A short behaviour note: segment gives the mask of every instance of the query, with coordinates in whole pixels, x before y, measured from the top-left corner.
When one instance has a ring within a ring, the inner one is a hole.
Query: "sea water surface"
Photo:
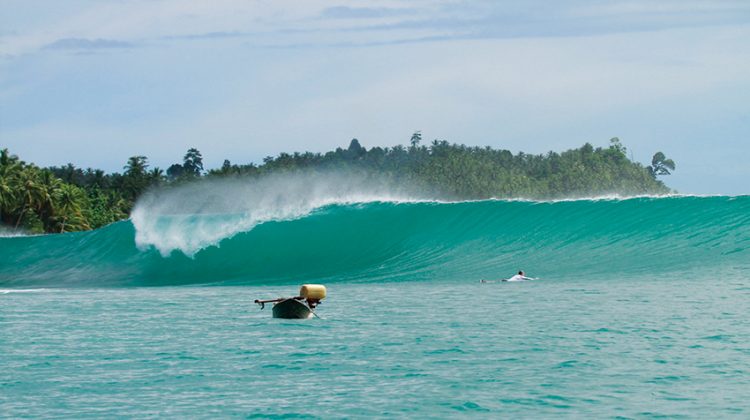
[[[327,205],[296,217],[249,223],[240,215],[159,215],[153,223],[123,222],[92,233],[0,239],[0,417],[261,417],[265,418],[452,417],[729,417],[746,418],[750,412],[750,197],[668,197],[545,203],[493,201],[466,203],[347,203]],[[261,310],[252,300],[294,294],[302,282],[326,283],[330,295],[317,310],[321,318],[301,321],[272,319],[270,308]],[[219,241],[211,239],[204,244],[183,238],[188,226],[242,226]],[[521,267],[540,281],[480,284],[479,279],[508,277]]]
[[[750,380],[750,285],[745,279],[729,279],[717,284],[677,278],[583,280],[560,278],[526,283],[482,285],[467,281],[386,285],[336,285],[318,311],[322,319],[303,321],[275,319],[252,303],[253,298],[288,294],[289,288],[227,287],[180,287],[107,290],[44,290],[0,295],[1,354],[0,403],[4,417],[148,416],[373,417],[446,417],[475,414],[530,417],[573,417],[748,416]]]

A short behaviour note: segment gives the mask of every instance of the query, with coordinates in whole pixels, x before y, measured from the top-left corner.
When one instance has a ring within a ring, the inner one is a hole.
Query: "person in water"
[[[526,277],[524,271],[521,270],[515,275],[510,278],[500,280],[503,282],[515,282],[519,281],[536,280],[536,278]],[[496,281],[490,280],[490,281],[482,279],[479,283],[493,283]]]
[[[504,279],[501,281],[508,282],[522,281],[531,280],[535,280],[535,278],[527,277],[525,275],[524,271],[521,270],[515,275],[508,279]]]

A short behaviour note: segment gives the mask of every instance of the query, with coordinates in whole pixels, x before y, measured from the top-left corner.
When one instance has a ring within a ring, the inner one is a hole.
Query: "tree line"
[[[670,174],[675,168],[675,163],[661,152],[654,154],[650,167],[627,159],[627,150],[617,138],[611,139],[608,147],[595,148],[588,142],[578,149],[536,155],[486,147],[471,147],[439,140],[423,146],[421,132],[414,132],[408,146],[364,148],[357,139],[352,139],[349,146],[324,153],[282,153],[275,157],[267,156],[261,164],[234,165],[227,159],[220,168],[205,171],[201,152],[194,148],[188,150],[181,163],[175,163],[166,170],[150,168],[147,156],[133,156],[128,159],[122,173],[107,173],[98,169],[80,169],[71,164],[59,167],[41,168],[23,161],[5,149],[0,150],[0,222],[7,227],[33,232],[68,232],[93,229],[127,218],[138,198],[148,189],[172,186],[207,178],[238,177],[249,180],[273,173],[312,170],[347,169],[377,173],[397,183],[408,183],[437,198],[456,199],[513,198],[547,199],[601,195],[614,193],[624,195],[669,193],[670,189],[656,177]]]

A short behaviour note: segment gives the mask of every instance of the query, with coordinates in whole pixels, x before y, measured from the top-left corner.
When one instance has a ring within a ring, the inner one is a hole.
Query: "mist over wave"
[[[154,246],[164,257],[177,249],[190,257],[205,247],[217,245],[221,240],[250,230],[258,224],[270,221],[289,220],[305,216],[316,210],[328,205],[376,202],[413,202],[422,201],[413,188],[395,184],[372,174],[357,172],[330,171],[326,172],[303,172],[270,175],[257,180],[227,179],[207,180],[147,194],[136,205],[130,217],[136,229],[136,243],[141,250]]]
[[[0,238],[3,237],[18,237],[27,236],[27,233],[24,232],[20,230],[11,229],[7,229],[2,227],[0,227]]]

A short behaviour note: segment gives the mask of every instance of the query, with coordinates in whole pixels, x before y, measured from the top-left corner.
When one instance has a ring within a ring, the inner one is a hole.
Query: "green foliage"
[[[198,150],[194,148],[190,148],[187,152],[183,159],[184,163],[183,162],[184,175],[191,177],[198,177],[202,175],[203,169],[202,155]]]
[[[414,148],[418,147],[422,139],[421,131],[415,131],[412,135],[410,141],[411,147]]]
[[[652,165],[648,167],[649,172],[654,179],[660,175],[669,175],[672,173],[669,171],[675,171],[676,166],[672,159],[667,159],[663,152],[658,152],[653,155],[652,161]]]
[[[412,135],[409,148],[400,145],[390,148],[373,147],[369,151],[353,138],[346,149],[338,148],[325,154],[306,152],[282,153],[275,157],[265,157],[262,164],[235,165],[226,159],[220,169],[209,170],[206,177],[240,177],[251,179],[273,173],[303,170],[349,169],[379,174],[395,182],[408,183],[436,196],[455,199],[515,198],[543,199],[617,194],[626,195],[667,193],[671,191],[655,176],[668,174],[676,168],[673,161],[660,152],[654,155],[651,166],[645,167],[626,158],[627,151],[618,138],[612,138],[608,148],[596,148],[588,143],[577,149],[536,155],[454,144],[441,140],[433,140],[429,146],[421,145],[422,134],[418,131]],[[83,170],[72,165],[42,169],[19,160],[6,149],[0,150],[0,223],[34,232],[67,232],[97,228],[128,217],[137,199],[150,188],[164,184],[176,185],[202,178],[204,170],[201,152],[192,147],[186,153],[181,164],[172,164],[165,172],[158,168],[149,169],[148,159],[144,156],[129,157],[123,173],[108,174],[91,168]]]
[[[521,198],[541,199],[590,196],[608,194],[632,195],[641,194],[663,194],[671,191],[663,183],[654,179],[645,167],[628,159],[625,148],[618,138],[612,138],[608,148],[596,148],[588,143],[579,148],[560,153],[550,152],[544,155],[514,154],[509,151],[452,144],[442,140],[435,140],[428,146],[420,146],[421,134],[415,131],[409,149],[399,145],[392,148],[375,147],[367,150],[354,138],[349,147],[322,154],[305,153],[281,154],[276,158],[266,157],[260,166],[227,164],[219,171],[210,171],[208,176],[256,176],[275,172],[294,171],[309,168],[317,169],[340,168],[362,169],[380,174],[397,182],[404,182],[421,187],[426,192],[452,199]]]
[[[125,171],[121,181],[120,188],[125,198],[126,198],[134,202],[145,190],[151,184],[151,177],[147,170],[148,168],[148,159],[144,156],[133,156],[128,159],[128,163],[124,168]]]
[[[11,227],[35,233],[71,232],[96,228],[126,218],[138,196],[152,186],[160,182],[163,177],[161,169],[156,168],[147,172],[148,163],[145,156],[137,156],[131,157],[124,168],[124,174],[106,174],[100,170],[88,169],[84,171],[69,164],[63,167],[39,168],[19,160],[17,156],[11,155],[6,148],[0,151],[0,222]]]
[[[184,168],[182,165],[178,164],[172,164],[167,170],[167,175],[170,180],[175,180],[181,178],[184,172]]]

